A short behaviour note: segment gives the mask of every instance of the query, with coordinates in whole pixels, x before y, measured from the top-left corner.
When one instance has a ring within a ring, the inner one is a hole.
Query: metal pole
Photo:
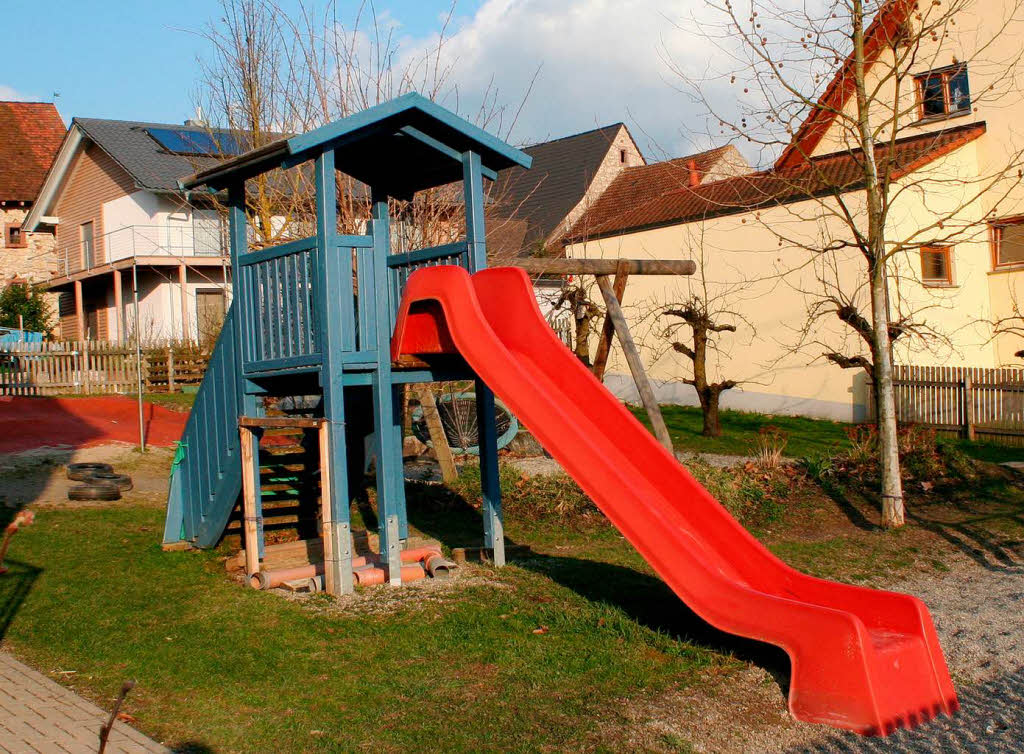
[[[140,330],[137,267],[137,263],[133,258],[133,294],[136,355],[137,359],[137,392],[140,452],[145,452],[146,448],[144,425],[143,396],[143,383],[141,371],[142,367],[141,355]]]

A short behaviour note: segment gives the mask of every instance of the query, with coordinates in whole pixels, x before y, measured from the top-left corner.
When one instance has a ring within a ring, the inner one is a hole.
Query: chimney
[[[689,172],[689,187],[693,188],[699,186],[701,182],[701,177],[697,167],[695,158],[687,161],[686,165]]]

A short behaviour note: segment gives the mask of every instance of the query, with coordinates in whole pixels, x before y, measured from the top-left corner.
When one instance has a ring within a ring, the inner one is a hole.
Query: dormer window
[[[918,90],[920,120],[936,120],[970,112],[971,106],[967,67],[962,63],[915,76]]]

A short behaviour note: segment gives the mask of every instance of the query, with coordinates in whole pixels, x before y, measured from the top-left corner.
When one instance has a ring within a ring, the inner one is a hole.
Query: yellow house
[[[657,192],[643,191],[658,164],[625,169],[583,215],[566,238],[566,254],[573,257],[695,259],[699,273],[691,278],[640,277],[630,281],[625,306],[660,401],[696,404],[694,390],[680,380],[693,374],[689,359],[671,349],[671,341],[686,339],[686,327],[668,335],[665,329],[676,321],[660,312],[695,295],[738,331],[719,335],[711,376],[741,381],[740,386],[723,394],[722,407],[857,420],[867,415],[867,377],[862,369],[842,369],[827,354],[850,357],[867,355],[867,345],[836,313],[853,310],[870,319],[866,266],[842,213],[850,213],[858,227],[866,227],[861,152],[856,148],[852,61],[847,60],[771,169],[706,181],[682,169],[675,185]],[[867,90],[879,92],[871,105],[874,124],[893,122],[896,128],[879,128],[878,162],[891,168],[891,201],[886,221],[890,318],[909,332],[895,341],[893,353],[896,364],[994,367],[1020,363],[1013,355],[1024,347],[1019,336],[1001,333],[994,323],[1017,316],[1017,290],[1024,297],[1024,198],[1021,189],[1021,144],[1014,121],[1024,117],[1017,57],[1023,24],[1011,16],[1016,2],[973,4],[942,23],[943,32],[917,40],[922,26],[936,23],[905,0],[895,0],[884,6],[866,33]],[[624,363],[612,361],[607,384],[626,399],[636,395]]]

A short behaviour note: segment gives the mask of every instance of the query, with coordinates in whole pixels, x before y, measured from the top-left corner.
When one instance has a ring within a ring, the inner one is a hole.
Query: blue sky
[[[206,52],[206,43],[194,33],[216,16],[216,0],[172,0],[168,2],[149,0],[59,0],[49,3],[38,0],[4,0],[5,18],[33,19],[25,29],[45,30],[19,34],[16,27],[7,27],[0,53],[0,97],[54,101],[66,122],[75,116],[178,122],[192,114],[192,98],[197,74],[196,57]],[[419,38],[437,29],[438,15],[447,5],[413,0],[398,0],[377,5],[401,22],[402,32]],[[459,2],[459,12],[472,13],[480,4],[480,0]],[[295,7],[298,3],[281,0],[282,7]]]
[[[498,88],[499,99],[514,109],[535,81],[510,137],[519,144],[554,138],[623,120],[651,159],[683,155],[712,145],[702,115],[680,89],[667,61],[681,67],[706,64],[708,51],[680,36],[672,20],[682,20],[705,0],[460,0],[457,7],[457,34],[447,49],[464,111],[490,86]],[[67,122],[74,116],[179,122],[192,115],[198,56],[206,53],[206,43],[193,33],[216,16],[216,0],[3,0],[6,18],[26,18],[24,28],[8,26],[0,53],[0,99],[53,100]],[[426,45],[450,5],[444,0],[377,0],[377,11],[393,18],[406,49]],[[280,0],[283,8],[294,7],[298,0]]]

